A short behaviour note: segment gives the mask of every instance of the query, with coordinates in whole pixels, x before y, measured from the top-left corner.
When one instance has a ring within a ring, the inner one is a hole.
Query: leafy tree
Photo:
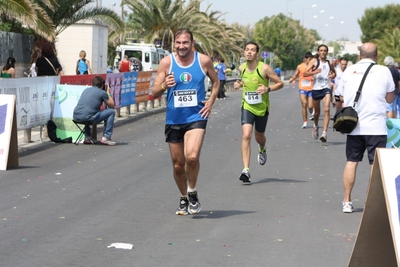
[[[50,18],[49,17],[38,4],[39,2],[47,6],[48,9],[54,11],[58,6],[55,0],[38,0],[34,1],[26,0],[0,0],[0,10],[1,22],[4,23],[3,27],[7,28],[11,30],[15,30],[20,33],[23,30],[19,27],[20,23],[25,25],[38,35],[49,40],[54,40],[55,36],[55,28]]]
[[[372,41],[377,45],[379,54],[381,55],[378,59],[378,63],[383,64],[383,61],[386,56],[391,56],[394,58],[395,62],[400,62],[400,28],[396,28],[392,30],[386,30],[383,35],[381,39],[376,40]]]
[[[375,8],[370,8],[366,9],[364,15],[358,20],[362,33],[361,39],[362,43],[367,42],[374,40],[378,40],[382,38],[386,30],[392,30],[400,25],[400,4],[390,4],[383,7]]]
[[[258,22],[256,23],[254,31],[254,39],[259,45],[262,51],[263,50],[274,52],[275,63],[280,62],[279,66],[283,69],[295,69],[298,64],[302,61],[305,52],[312,50],[316,41],[315,36],[315,32],[307,30],[301,26],[299,21],[289,18],[282,14],[277,15],[270,18],[266,17]]]
[[[44,1],[38,0],[34,0],[46,13],[53,23],[54,27],[56,28],[55,35],[58,35],[68,27],[82,20],[93,19],[103,22],[109,26],[112,29],[119,31],[124,31],[124,23],[119,16],[119,15],[112,10],[108,8],[100,7],[89,7],[87,6],[95,1],[93,0],[55,0],[58,6],[55,10],[48,7]]]
[[[359,55],[357,54],[349,54],[347,53],[341,56],[342,57],[346,58],[353,63],[355,63],[359,61]]]
[[[205,12],[200,12],[200,6],[201,0],[190,0],[189,2],[182,0],[124,0],[122,4],[126,6],[134,12],[129,16],[127,24],[127,32],[132,38],[137,40],[141,39],[146,42],[156,44],[160,43],[163,48],[171,51],[174,34],[179,28],[185,27],[189,27],[194,36],[196,49],[210,56],[217,55],[221,56],[225,58],[230,58],[231,52],[240,53],[241,48],[235,45],[235,40],[245,35],[228,26],[220,20],[221,12],[210,10],[211,5],[208,6]]]

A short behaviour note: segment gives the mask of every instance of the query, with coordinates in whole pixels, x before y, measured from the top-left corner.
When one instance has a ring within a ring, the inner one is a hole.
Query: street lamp
[[[304,10],[307,9],[311,9],[317,7],[317,6],[318,5],[314,4],[310,7],[306,8],[302,8],[302,23],[303,21],[302,26],[304,27],[305,26],[304,19]]]

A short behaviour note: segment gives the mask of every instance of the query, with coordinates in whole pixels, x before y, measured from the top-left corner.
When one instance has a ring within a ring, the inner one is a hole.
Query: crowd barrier
[[[53,119],[59,129],[63,129],[66,125],[65,121],[72,119],[72,112],[83,90],[90,85],[92,80],[95,75],[73,75],[69,76],[58,76],[27,78],[0,79],[0,94],[8,94],[16,96],[16,112],[17,130],[25,130],[24,137],[24,142],[31,142],[30,130],[35,127],[46,125],[49,119]],[[162,105],[161,96],[156,99],[152,97],[150,88],[152,88],[156,72],[152,71],[145,72],[135,72],[121,73],[99,74],[96,76],[102,76],[110,86],[111,92],[115,101],[116,115],[120,117],[120,110],[123,106],[127,108],[127,114],[131,114],[131,106],[136,111],[145,111],[155,107],[154,102],[158,103],[158,107]],[[142,107],[140,110],[140,103]]]

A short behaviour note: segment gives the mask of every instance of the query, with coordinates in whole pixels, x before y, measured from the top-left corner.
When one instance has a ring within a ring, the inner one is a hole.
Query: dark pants
[[[220,80],[220,85],[218,94],[217,98],[224,98],[226,97],[225,92],[225,87],[224,87],[226,80]]]

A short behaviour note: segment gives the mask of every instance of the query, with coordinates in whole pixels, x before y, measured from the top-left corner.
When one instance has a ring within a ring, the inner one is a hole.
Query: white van
[[[132,64],[132,71],[146,71],[157,70],[160,60],[167,55],[169,55],[168,51],[155,46],[154,44],[138,43],[128,43],[124,45],[117,46],[116,51],[116,55],[114,63],[114,69],[118,69],[119,63],[122,58],[127,55]]]

